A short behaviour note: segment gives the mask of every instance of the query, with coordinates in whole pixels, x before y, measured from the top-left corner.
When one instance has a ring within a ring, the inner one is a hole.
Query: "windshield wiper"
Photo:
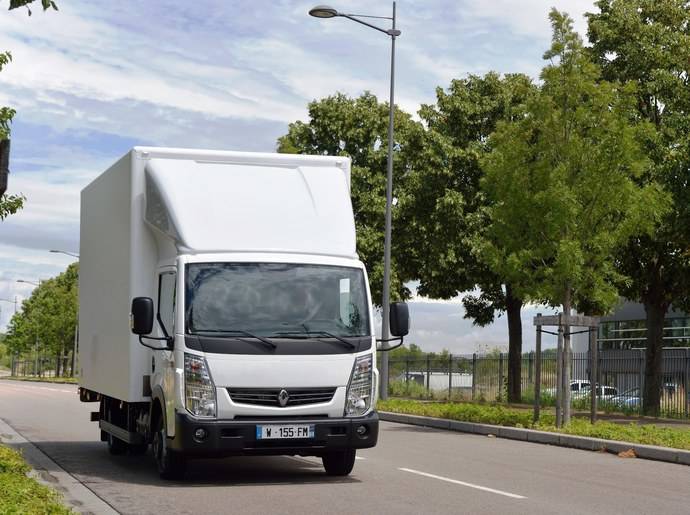
[[[319,335],[324,336],[329,338],[333,338],[343,343],[353,350],[357,346],[345,339],[329,332],[320,330],[314,331],[307,329],[306,326],[304,332],[300,331],[282,331],[275,334],[282,335],[292,335],[297,338],[304,338],[304,335],[308,336],[313,335]]]
[[[237,334],[246,336],[252,338],[256,339],[267,345],[274,349],[277,348],[277,345],[271,341],[265,338],[243,330],[231,329],[233,330],[199,330],[194,333],[211,333],[215,334],[219,333],[231,335],[232,334]]]

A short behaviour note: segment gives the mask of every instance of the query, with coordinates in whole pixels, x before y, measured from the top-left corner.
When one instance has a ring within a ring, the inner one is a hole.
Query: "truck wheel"
[[[186,462],[183,456],[168,449],[167,444],[167,437],[162,417],[159,420],[153,436],[153,441],[152,445],[153,451],[160,477],[167,480],[177,479],[181,479],[184,475],[186,467]]]
[[[115,437],[111,434],[108,434],[107,437],[108,449],[111,455],[122,455],[126,453],[128,449],[128,444],[125,442]]]
[[[326,453],[322,458],[323,465],[327,474],[333,476],[345,476],[349,475],[353,468],[355,462],[356,450],[352,449],[349,450]]]

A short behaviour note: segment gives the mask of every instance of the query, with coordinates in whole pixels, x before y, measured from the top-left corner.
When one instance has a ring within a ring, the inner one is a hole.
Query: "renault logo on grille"
[[[288,392],[284,389],[283,389],[279,392],[278,397],[279,406],[284,407],[286,406],[288,402],[290,397]]]

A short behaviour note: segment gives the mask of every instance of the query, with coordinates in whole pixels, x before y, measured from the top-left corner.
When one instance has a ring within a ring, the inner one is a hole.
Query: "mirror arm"
[[[396,349],[401,346],[402,346],[404,341],[404,337],[394,337],[396,338],[382,339],[377,339],[376,341],[381,343],[394,341],[398,341],[400,342],[396,345],[392,347],[382,348],[378,348],[377,346],[377,351],[382,352],[387,352]]]
[[[144,346],[153,350],[171,350],[171,345],[173,342],[173,338],[169,336],[161,337],[152,337],[139,335],[139,342]],[[151,340],[162,341],[166,341],[167,344],[166,347],[155,347],[144,342],[143,339],[145,338]]]

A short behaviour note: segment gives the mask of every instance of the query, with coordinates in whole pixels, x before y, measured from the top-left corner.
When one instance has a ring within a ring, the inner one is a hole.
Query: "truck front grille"
[[[335,394],[336,388],[332,387],[329,388],[229,388],[227,389],[231,399],[234,403],[276,407],[287,407],[330,402]]]

